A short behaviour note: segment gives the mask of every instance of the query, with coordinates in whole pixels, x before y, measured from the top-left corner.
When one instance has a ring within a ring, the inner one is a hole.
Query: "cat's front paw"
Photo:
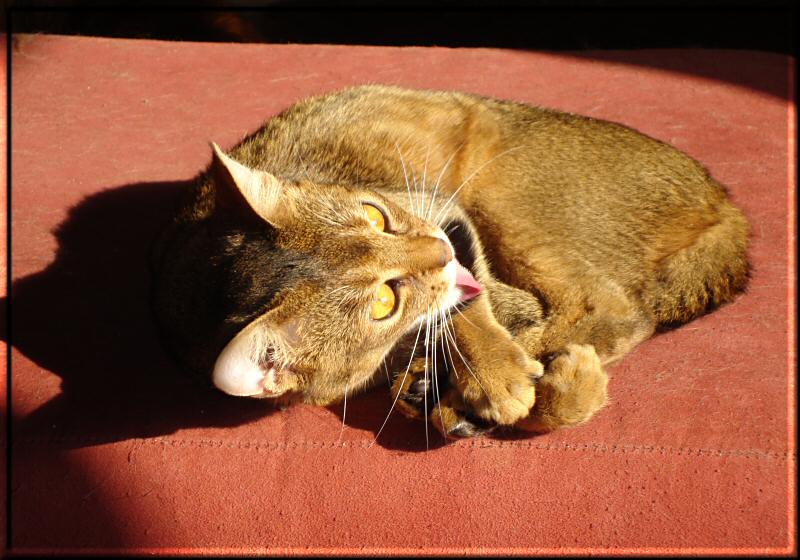
[[[420,357],[412,360],[405,372],[398,372],[394,374],[391,389],[391,395],[398,410],[408,418],[425,418],[426,413],[431,409],[435,402],[434,395],[434,387],[438,387],[439,379],[434,380],[432,372],[428,372],[426,367],[426,358]]]
[[[542,376],[544,369],[540,362],[530,359],[524,351],[516,343],[509,341],[505,344],[498,345],[483,354],[483,358],[471,367],[456,367],[455,385],[459,389],[462,399],[471,412],[483,420],[500,425],[511,425],[528,416],[536,400],[536,380]]]
[[[490,433],[499,423],[494,418],[504,419],[511,424],[519,415],[527,415],[535,400],[535,391],[531,382],[542,374],[543,368],[540,363],[529,359],[524,355],[496,362],[498,366],[513,360],[512,367],[505,370],[506,381],[518,384],[510,389],[490,380],[488,384],[492,391],[490,399],[486,397],[472,370],[473,366],[468,368],[465,361],[452,362],[448,359],[440,359],[435,370],[430,363],[426,371],[424,358],[414,359],[405,371],[396,373],[392,385],[391,392],[396,408],[409,418],[428,419],[440,433],[449,439],[473,437]],[[483,407],[485,416],[481,416],[475,402],[465,402],[461,388],[452,385],[464,376],[467,393],[471,392],[470,387],[478,387],[473,392],[478,405]],[[522,379],[516,381],[510,372],[521,373]],[[481,368],[481,373],[489,373]],[[513,390],[517,395],[509,395]]]
[[[572,344],[567,346],[564,352],[548,357],[545,373],[537,383],[537,401],[530,416],[517,423],[516,427],[527,431],[546,432],[561,427],[574,426],[585,422],[606,404],[608,376],[604,370],[593,346]]]

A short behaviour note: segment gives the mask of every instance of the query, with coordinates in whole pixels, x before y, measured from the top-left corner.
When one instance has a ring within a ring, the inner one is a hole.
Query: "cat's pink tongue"
[[[480,285],[475,279],[468,269],[467,269],[456,261],[456,286],[461,290],[461,295],[459,299],[459,303],[464,302],[478,295],[482,290]]]

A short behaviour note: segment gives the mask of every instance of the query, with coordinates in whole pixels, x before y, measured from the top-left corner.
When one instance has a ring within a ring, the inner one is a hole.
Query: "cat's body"
[[[269,395],[297,394],[309,402],[326,404],[369,382],[384,358],[395,375],[393,392],[411,413],[418,401],[441,431],[455,435],[475,434],[475,419],[539,430],[581,423],[605,403],[606,376],[601,366],[621,357],[660,327],[681,324],[732,298],[746,283],[748,223],[702,166],[674,148],[617,124],[472,95],[366,86],[303,101],[278,116],[230,152],[231,162],[220,152],[178,220],[160,242],[156,255],[156,312],[173,350],[193,367],[237,380],[242,363],[259,363],[272,383]],[[385,320],[369,322],[357,301],[342,318],[326,304],[338,277],[343,286],[369,285],[368,276],[388,282],[398,301],[392,331]],[[238,331],[281,309],[280,318],[268,323],[266,342],[254,343],[252,335],[241,335],[251,347],[269,347],[270,359],[237,356],[234,368],[218,356]],[[482,293],[458,305],[458,312],[431,314],[433,327],[422,326],[421,317],[466,297],[449,258],[452,253],[483,287]],[[372,237],[347,210],[360,202],[378,206],[389,224]],[[412,342],[419,353],[428,330],[428,360],[411,360]],[[418,289],[406,294],[393,283],[398,278]],[[231,304],[229,290],[242,290],[250,295]],[[447,232],[451,246],[443,247],[439,225]],[[242,271],[250,280],[239,286],[233,278]],[[438,384],[411,382],[420,376],[435,379]],[[251,236],[268,221],[268,233]],[[266,266],[268,280],[255,280]],[[359,272],[352,285],[345,277]],[[429,395],[415,400],[415,390]]]

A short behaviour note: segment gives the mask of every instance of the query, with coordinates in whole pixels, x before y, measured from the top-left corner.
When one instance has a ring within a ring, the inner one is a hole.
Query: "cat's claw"
[[[438,431],[448,439],[460,439],[480,436],[490,433],[496,426],[489,423],[477,417],[466,410],[464,403],[456,389],[451,386],[429,415],[429,420]]]
[[[448,423],[443,422],[436,412],[431,414],[431,422],[437,429],[441,433],[448,439],[461,439],[481,436],[487,434],[493,430],[496,426],[487,425],[486,423],[474,418],[469,419],[465,416],[456,416]]]

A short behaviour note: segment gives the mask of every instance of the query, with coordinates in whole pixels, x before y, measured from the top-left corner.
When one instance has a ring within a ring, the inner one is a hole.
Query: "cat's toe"
[[[431,389],[432,384],[429,379],[430,378],[419,378],[410,385],[405,395],[406,399],[422,401],[422,399],[426,398]]]
[[[545,369],[544,364],[538,361],[534,361],[530,371],[529,372],[529,378],[534,382],[543,376]]]
[[[445,375],[435,379],[431,371],[425,371],[423,358],[414,361],[408,371],[400,373],[395,376],[391,391],[392,397],[396,400],[396,404],[403,414],[411,418],[425,418],[426,413],[434,409],[438,400],[438,396],[444,392],[449,386]]]

